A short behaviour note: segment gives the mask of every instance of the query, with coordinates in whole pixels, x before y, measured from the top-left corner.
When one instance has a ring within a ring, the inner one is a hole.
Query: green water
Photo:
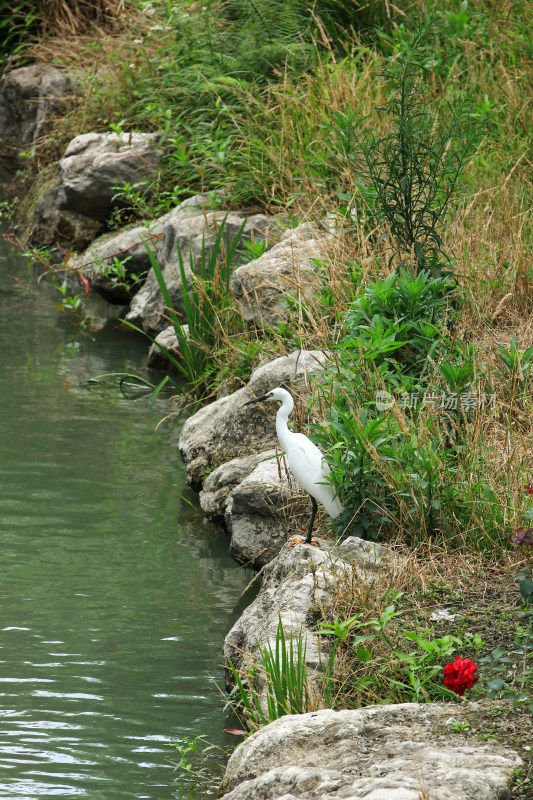
[[[24,288],[8,275],[31,278],[4,242],[0,254],[0,797],[25,799],[58,797],[98,800],[181,798],[187,796],[186,787],[175,783],[173,742],[202,733],[217,745],[225,744],[223,702],[212,677],[222,686],[221,655],[223,640],[244,604],[240,595],[251,577],[227,556],[227,539],[202,523],[202,516],[187,501],[198,502],[185,485],[184,470],[175,447],[168,442],[179,424],[173,421],[153,431],[164,409],[152,407],[146,399],[125,399],[117,388],[91,389],[79,383],[95,375],[122,370],[141,372],[147,351],[143,341],[110,325],[88,338],[80,338],[73,320],[53,307],[40,290]]]

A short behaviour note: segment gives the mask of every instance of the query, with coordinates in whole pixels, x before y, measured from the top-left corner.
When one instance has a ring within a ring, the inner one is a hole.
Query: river
[[[222,641],[245,604],[241,595],[251,576],[229,558],[226,537],[202,522],[195,495],[186,487],[184,469],[174,443],[179,422],[173,419],[154,431],[164,409],[144,398],[126,399],[112,378],[104,386],[83,382],[96,376],[121,371],[143,373],[147,347],[139,337],[108,324],[90,335],[81,335],[74,317],[55,308],[10,245],[0,242],[0,797],[27,800],[53,797],[116,800],[206,797],[204,792],[178,780],[173,764],[179,758],[172,744],[203,734],[217,746],[235,744],[224,730],[223,699],[215,683],[222,685]]]

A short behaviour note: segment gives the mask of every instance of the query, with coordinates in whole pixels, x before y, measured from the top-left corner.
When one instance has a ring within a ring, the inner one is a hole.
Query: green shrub
[[[286,637],[280,617],[274,647],[268,643],[262,648],[258,643],[259,659],[245,671],[238,671],[230,660],[229,665],[235,681],[237,713],[244,713],[246,722],[253,731],[287,714],[301,714],[311,710],[311,706],[305,659],[306,653],[306,646],[302,635]],[[261,687],[265,688],[266,707],[261,701]]]
[[[448,304],[453,292],[453,286],[443,278],[435,278],[423,270],[417,275],[406,269],[389,274],[385,279],[375,279],[352,304],[343,321],[343,326],[347,334],[341,341],[340,346],[351,351],[360,350],[363,358],[375,361],[377,357],[394,352],[394,358],[404,371],[419,374],[423,371],[428,355],[434,356],[440,342],[439,317]]]
[[[361,136],[355,120],[353,138],[365,164],[364,174],[375,193],[375,203],[369,211],[379,222],[386,223],[396,254],[415,262],[419,269],[427,269],[437,278],[450,271],[451,264],[442,236],[442,228],[447,210],[459,187],[459,181],[480,139],[480,120],[466,103],[458,104],[445,119],[429,110],[422,86],[423,67],[420,63],[423,45],[437,18],[433,18],[415,32],[408,48],[386,66],[385,76],[391,97],[382,109],[389,115],[392,125],[391,131],[381,136],[371,132]],[[346,138],[345,128],[334,122],[333,131]]]
[[[215,358],[215,346],[221,313],[229,299],[229,282],[244,224],[232,241],[224,241],[225,218],[220,225],[212,248],[208,254],[204,239],[198,267],[194,253],[190,253],[190,277],[186,272],[181,249],[178,244],[178,261],[181,296],[186,317],[181,317],[175,309],[160,266],[155,255],[146,243],[145,244],[165,305],[167,315],[174,328],[178,343],[178,353],[175,357],[165,347],[131,323],[126,323],[147,337],[158,346],[178,372],[202,395],[208,381],[216,367]]]

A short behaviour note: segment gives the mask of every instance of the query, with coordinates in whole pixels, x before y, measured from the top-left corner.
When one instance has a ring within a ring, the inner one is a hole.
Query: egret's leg
[[[310,496],[312,503],[312,512],[309,526],[307,535],[305,539],[301,537],[290,537],[288,547],[291,548],[299,544],[309,544],[314,546],[318,546],[318,542],[311,538],[314,522],[318,508],[317,502],[313,496]]]
[[[314,522],[318,508],[317,502],[313,496],[311,496],[312,506],[312,512],[309,525],[307,536],[303,543],[310,544],[311,542],[311,538]]]

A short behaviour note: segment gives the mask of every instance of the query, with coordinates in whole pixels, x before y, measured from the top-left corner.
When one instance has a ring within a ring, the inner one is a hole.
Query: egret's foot
[[[306,542],[305,538],[296,536],[290,538],[288,542],[288,547],[289,549],[297,545],[302,544],[309,544],[315,547],[319,547],[318,541],[312,538],[310,542]]]

